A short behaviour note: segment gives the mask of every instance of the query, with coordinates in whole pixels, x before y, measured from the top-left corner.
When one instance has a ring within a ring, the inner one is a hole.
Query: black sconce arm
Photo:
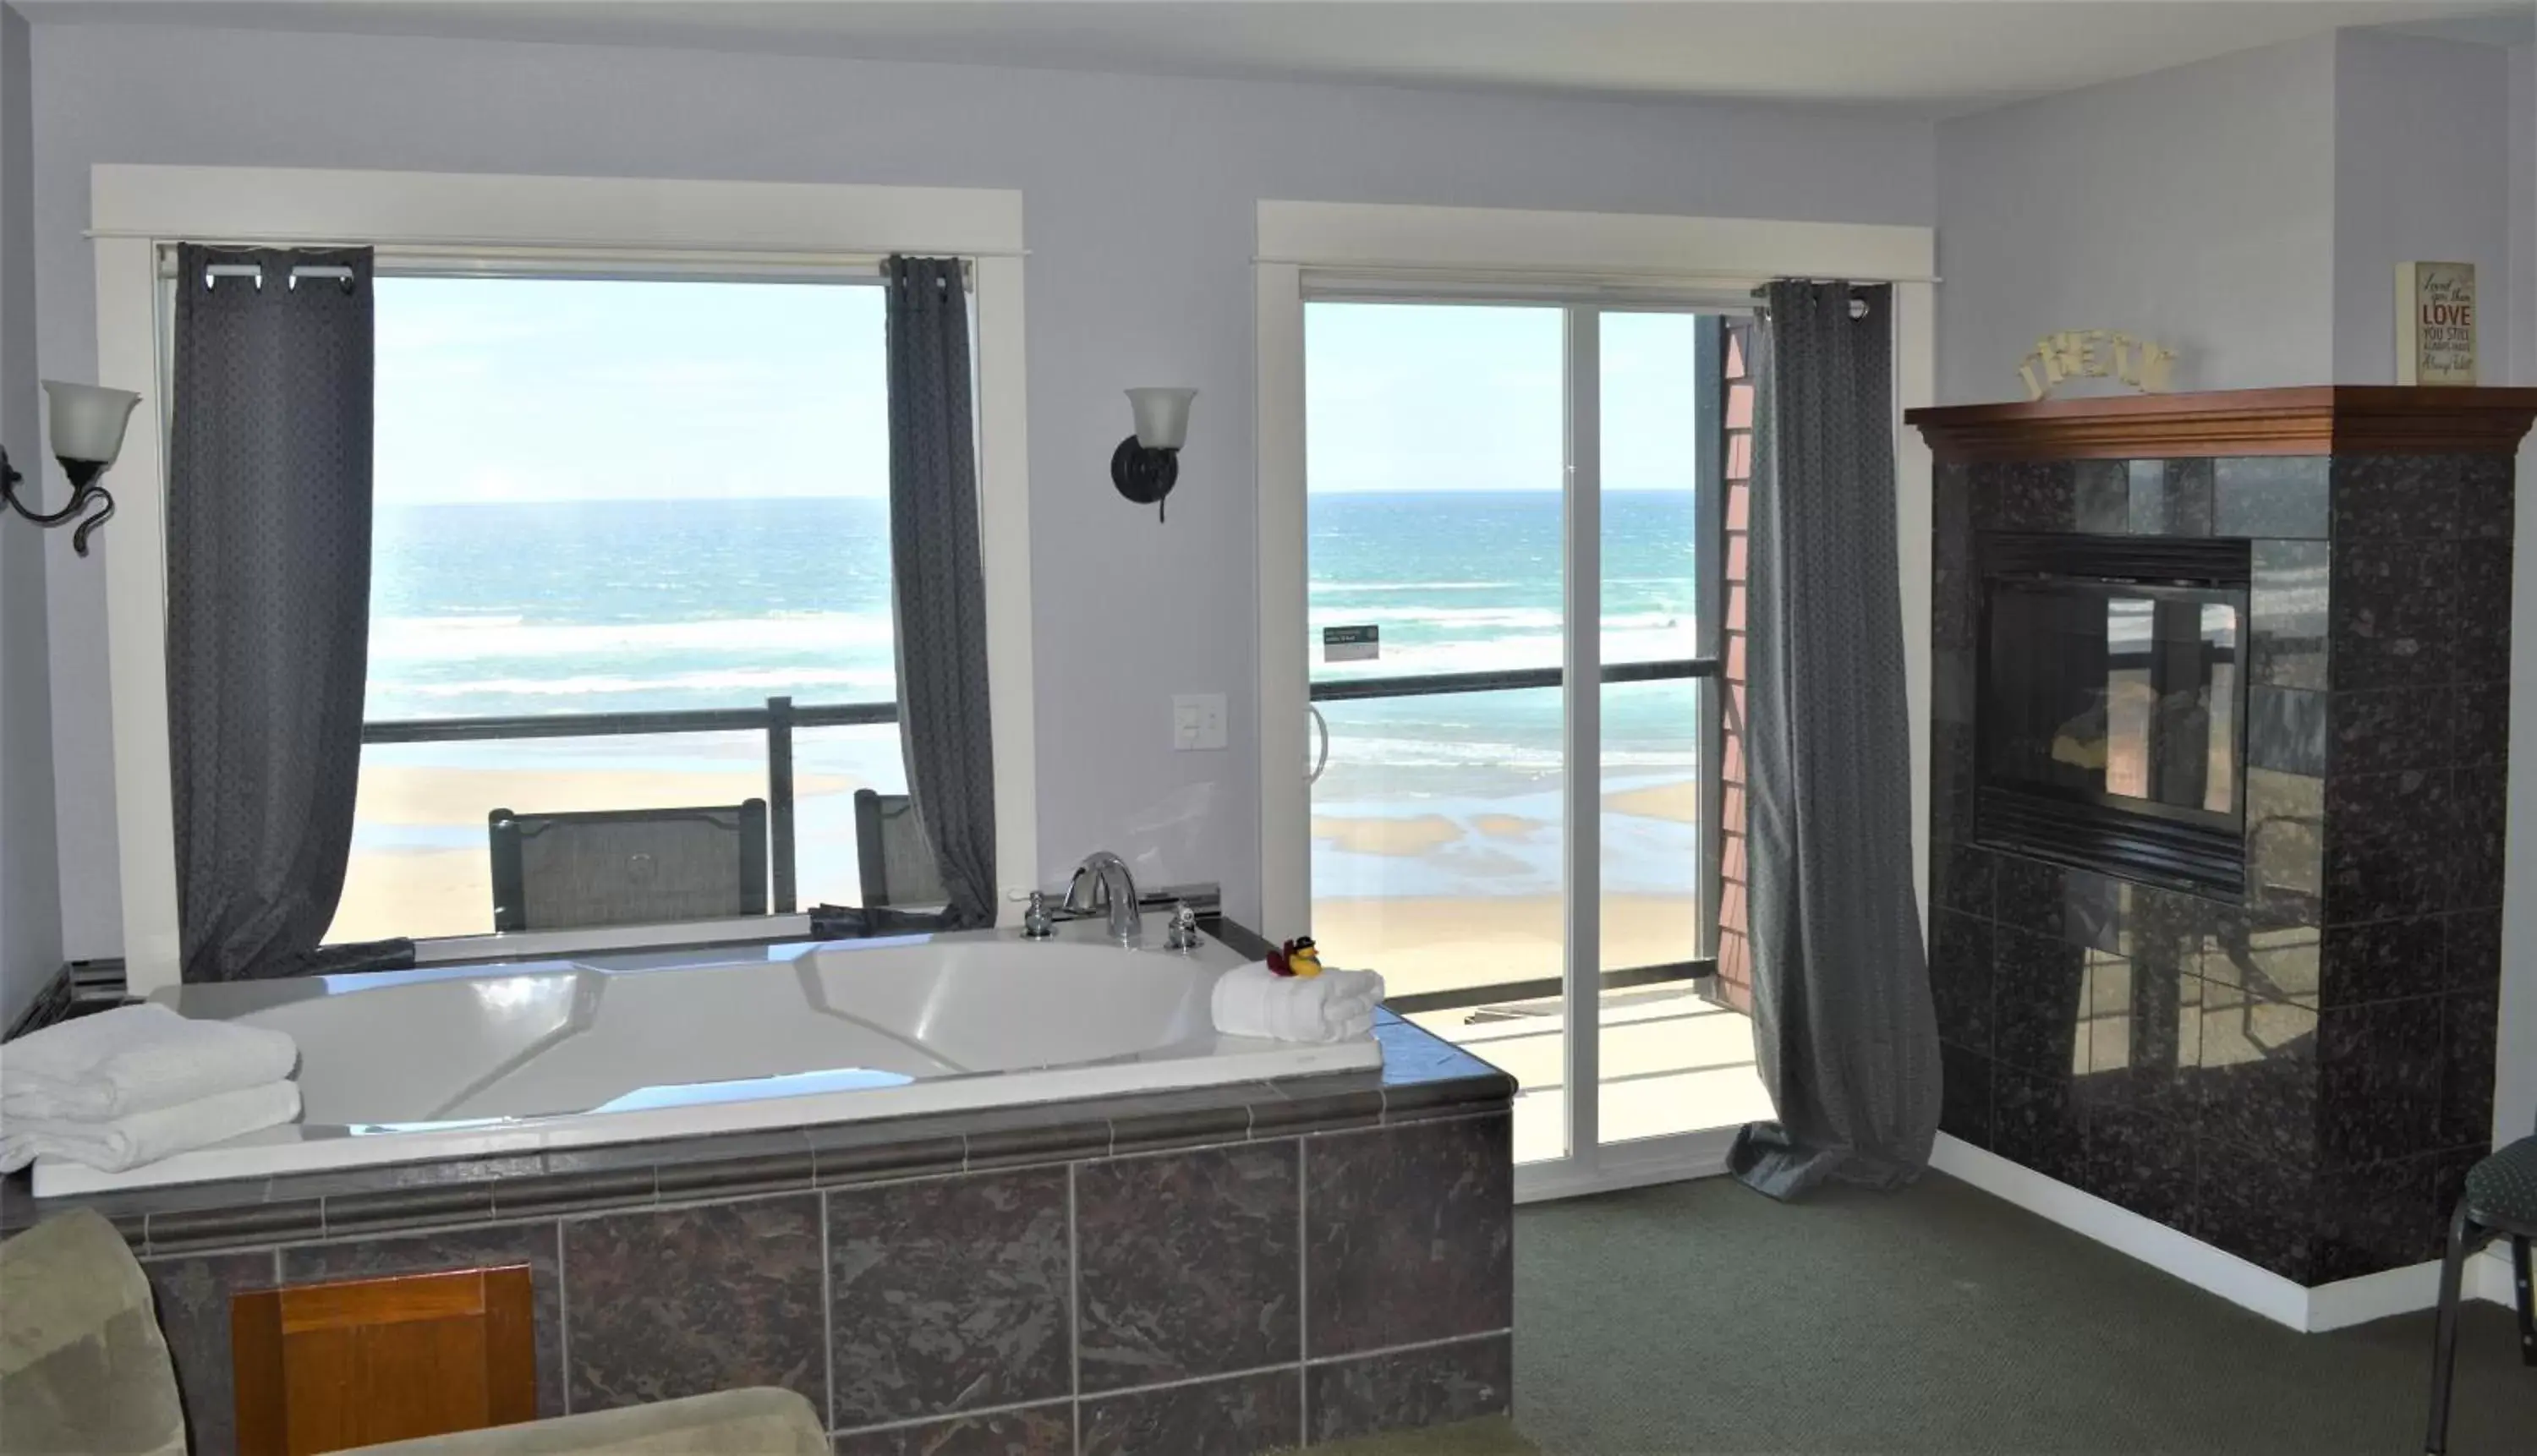
[[[8,461],[5,449],[0,449],[0,501],[39,527],[50,528],[66,524],[97,507],[95,514],[80,521],[73,534],[74,552],[85,557],[89,552],[89,538],[113,515],[115,507],[111,495],[96,482],[104,466],[96,462],[61,462],[75,489],[69,503],[59,511],[44,514],[18,498],[17,488],[25,478]]]

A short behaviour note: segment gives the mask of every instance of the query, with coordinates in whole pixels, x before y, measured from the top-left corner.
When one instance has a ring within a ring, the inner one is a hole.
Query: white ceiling
[[[2497,10],[2493,0],[1679,0],[1674,3],[1608,3],[1604,0],[878,0],[875,3],[640,0],[517,3],[437,0],[18,0],[37,23],[135,23],[606,43],[1212,77],[1322,79],[1631,96],[1727,95],[1896,106],[1926,114],[1958,113],[2350,26],[2395,25],[2455,39],[2507,43],[2537,33],[2527,2]]]

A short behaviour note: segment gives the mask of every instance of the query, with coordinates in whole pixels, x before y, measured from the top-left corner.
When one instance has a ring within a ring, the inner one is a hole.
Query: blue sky
[[[378,282],[376,492],[383,503],[885,495],[887,461],[880,288],[839,285],[388,278]],[[1557,490],[1562,453],[1561,317],[1558,308],[1316,303],[1307,310],[1308,466],[1313,490]],[[1688,488],[1691,455],[1692,318],[1673,314],[1606,314],[1602,328],[1605,488]]]

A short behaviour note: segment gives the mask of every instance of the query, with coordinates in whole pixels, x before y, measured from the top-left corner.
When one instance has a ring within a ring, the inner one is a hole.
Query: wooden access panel
[[[236,1294],[231,1302],[236,1429],[240,1456],[297,1456],[528,1421],[537,1415],[531,1270],[517,1265],[357,1281],[301,1285]]]

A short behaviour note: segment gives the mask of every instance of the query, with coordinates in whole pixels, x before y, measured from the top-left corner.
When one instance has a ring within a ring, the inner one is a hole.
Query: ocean
[[[388,505],[375,520],[368,720],[746,706],[784,693],[803,704],[887,700],[893,692],[885,503],[869,498]],[[1316,677],[1555,665],[1560,657],[1560,501],[1556,492],[1320,494],[1310,502],[1311,615]],[[1314,792],[1315,815],[1332,819],[1440,817],[1455,824],[1557,823],[1562,730],[1556,690],[1328,704],[1333,752]],[[1607,661],[1693,655],[1693,498],[1690,492],[1613,492],[1604,499],[1604,642]],[[1472,833],[1462,851],[1373,855],[1317,843],[1316,885],[1333,896],[1555,892],[1557,836]],[[675,772],[762,761],[762,739],[748,733],[412,746],[372,750],[368,761],[423,769]],[[1685,782],[1696,764],[1696,694],[1689,681],[1606,687],[1603,771],[1607,792]],[[1661,893],[1687,885],[1688,826],[1659,818],[1606,813],[1607,858],[1625,882]],[[800,734],[798,772],[901,786],[894,730],[813,730]],[[433,823],[363,822],[357,851],[481,847],[481,820],[454,812]],[[852,875],[851,824],[831,811],[804,828],[805,898],[841,898],[826,879]],[[1321,627],[1377,625],[1382,653],[1373,663],[1321,664]],[[1221,683],[1240,703],[1250,685]]]

